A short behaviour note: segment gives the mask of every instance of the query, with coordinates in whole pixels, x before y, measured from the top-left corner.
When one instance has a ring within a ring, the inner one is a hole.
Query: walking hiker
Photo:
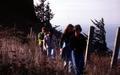
[[[43,49],[43,42],[44,36],[46,33],[47,29],[44,27],[43,26],[40,33],[38,33],[38,45],[39,45],[42,52],[44,52]]]
[[[72,42],[71,46],[73,51],[74,59],[74,61],[72,58],[72,61],[76,62],[75,63],[74,70],[76,75],[83,75],[84,65],[84,54],[86,47],[86,45],[87,41],[86,43],[87,38],[81,33],[82,31],[82,29],[80,25],[75,25],[75,33],[73,39],[72,37]]]
[[[74,34],[74,26],[71,24],[69,24],[66,28],[61,38],[60,45],[60,49],[61,53],[60,53],[62,58],[64,62],[64,67],[68,69],[69,72],[71,69],[71,52],[72,50],[70,46],[71,42],[71,38]]]
[[[57,52],[55,52],[57,45],[56,47],[57,43],[56,45],[57,41],[56,43],[57,40],[55,36],[56,35],[54,35],[52,30],[50,30],[50,32],[49,30],[45,36],[44,35],[43,46],[44,48],[47,52],[47,56],[50,58],[54,59],[55,57],[55,53]]]

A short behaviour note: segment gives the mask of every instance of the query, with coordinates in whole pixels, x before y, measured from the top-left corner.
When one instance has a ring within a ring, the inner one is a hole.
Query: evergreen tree
[[[94,20],[96,21],[91,20],[96,27],[95,33],[94,34],[94,38],[93,36],[94,40],[94,44],[95,50],[99,51],[100,52],[106,52],[108,50],[106,40],[106,32],[104,26],[105,26],[103,17],[100,21]]]
[[[42,26],[45,26],[49,28],[52,28],[52,26],[50,22],[50,21],[53,17],[53,14],[50,8],[49,3],[46,3],[46,0],[40,0],[40,4],[36,6],[35,7],[35,11],[36,15],[40,22]]]

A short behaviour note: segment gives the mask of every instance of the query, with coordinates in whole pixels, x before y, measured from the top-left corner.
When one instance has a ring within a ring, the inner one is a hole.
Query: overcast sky
[[[75,24],[73,25],[77,24],[81,24],[81,27],[82,25],[84,31],[87,32],[89,27],[89,25],[93,25],[91,21],[89,20],[91,19],[95,19],[99,20],[103,17],[104,18],[107,34],[106,32],[107,38],[107,42],[109,42],[108,45],[110,48],[113,48],[113,46],[116,30],[117,27],[120,26],[120,0],[46,0],[49,1],[50,5],[51,8],[53,13],[55,14],[52,20],[51,21],[52,24],[55,25],[61,25],[61,26],[64,31],[65,26],[69,24],[70,23]],[[35,0],[34,2],[35,4],[39,3],[38,0]]]
[[[116,29],[115,28],[119,26],[120,26],[120,0],[46,0],[50,2],[50,6],[52,10],[53,13],[55,14],[52,20],[51,21],[52,24],[55,25],[61,25],[63,30],[64,30],[65,26],[69,24],[70,23],[75,24],[73,25],[77,24],[81,24],[81,26],[85,29],[82,29],[86,32],[88,31],[89,25],[93,25],[90,19],[95,19],[100,20],[103,16],[105,23],[105,24],[108,34],[110,34],[112,33],[109,31],[108,30],[114,29],[111,31],[115,32],[111,34],[114,34],[115,34]],[[35,0],[34,3],[37,4],[39,0]]]
[[[115,24],[113,25],[120,24],[120,0],[46,0],[50,2],[50,6],[54,14],[55,14],[53,19],[51,21],[52,24],[65,25],[70,24],[68,23],[77,24],[81,24],[86,25],[90,24],[88,25],[92,24],[90,20],[91,19],[98,19],[98,20],[103,17],[105,19],[105,23],[110,25],[111,24]],[[38,0],[33,1],[35,2],[36,5],[38,2]]]

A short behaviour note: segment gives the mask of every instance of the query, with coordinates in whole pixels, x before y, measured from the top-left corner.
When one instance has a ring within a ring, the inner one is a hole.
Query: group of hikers
[[[62,63],[64,63],[64,67],[67,67],[68,68],[68,72],[71,72],[73,70],[75,74],[76,75],[83,75],[84,65],[84,55],[86,47],[87,39],[83,33],[82,35],[82,29],[80,25],[75,25],[75,26],[71,24],[68,24],[68,25],[64,31],[61,37],[60,38],[59,44],[56,43],[59,43],[55,41],[57,41],[57,39],[53,33],[53,31],[52,30],[48,30],[44,27],[42,27],[42,29],[40,33],[38,35],[39,44],[41,48],[42,53],[43,52],[46,51],[47,53],[48,58],[50,58],[54,59],[56,55],[56,50],[58,46],[55,45],[59,45],[60,54],[61,58],[64,62]]]

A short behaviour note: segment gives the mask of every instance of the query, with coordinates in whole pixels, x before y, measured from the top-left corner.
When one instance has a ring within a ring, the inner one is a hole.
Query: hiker
[[[76,75],[83,75],[84,65],[84,54],[86,47],[86,42],[87,38],[81,33],[82,31],[82,29],[80,25],[75,25],[75,30],[74,37],[73,37],[71,42],[72,42],[71,46],[73,51],[72,52],[74,57],[75,58],[71,60],[74,62],[75,62],[74,71]]]
[[[54,59],[55,57],[55,53],[57,52],[55,52],[57,45],[56,47],[57,43],[56,45],[57,41],[56,43],[57,39],[55,35],[54,35],[52,30],[50,30],[50,32],[49,30],[45,36],[44,35],[43,46],[44,48],[47,52],[47,56],[50,58]]]
[[[63,60],[64,64],[64,68],[67,68],[70,73],[71,69],[71,51],[72,51],[70,46],[71,42],[71,38],[74,34],[74,26],[71,24],[69,24],[64,31],[64,32],[61,38],[60,45],[60,53],[61,57]]]
[[[42,52],[43,52],[43,42],[44,36],[46,33],[47,29],[44,27],[43,26],[40,33],[38,33],[38,45],[39,45]]]

